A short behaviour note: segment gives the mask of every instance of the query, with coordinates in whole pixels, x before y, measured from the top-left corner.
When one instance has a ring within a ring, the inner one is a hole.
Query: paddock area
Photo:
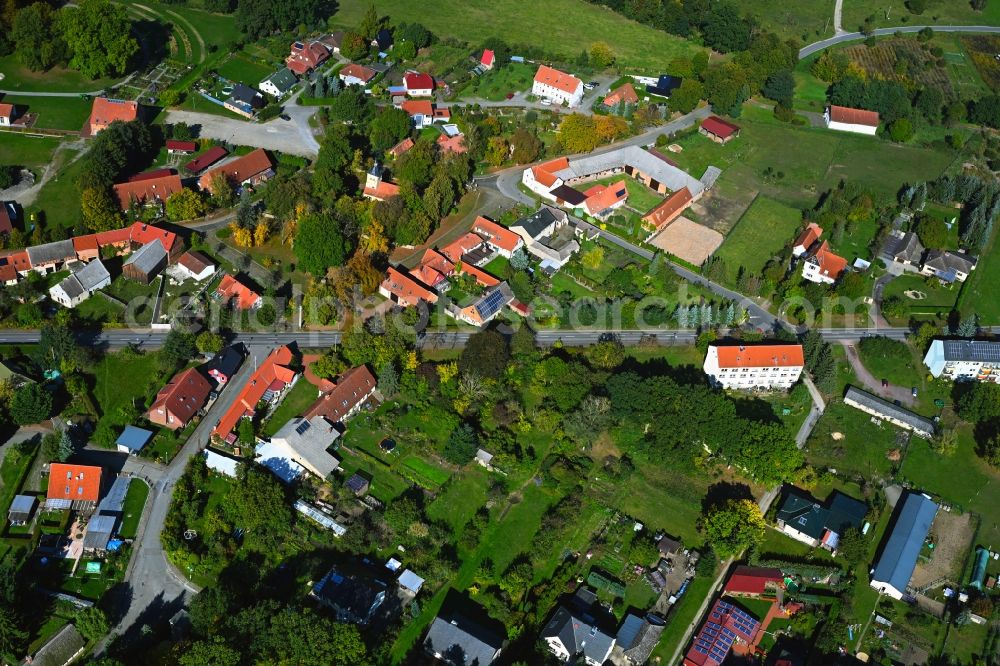
[[[651,244],[660,249],[689,263],[699,266],[718,249],[725,237],[718,232],[681,215],[650,241]]]

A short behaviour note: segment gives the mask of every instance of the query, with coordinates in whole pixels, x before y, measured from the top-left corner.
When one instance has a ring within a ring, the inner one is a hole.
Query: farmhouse
[[[49,289],[49,294],[52,300],[67,308],[73,308],[87,299],[96,291],[110,285],[111,277],[101,260],[94,260],[77,270]]]
[[[775,568],[755,567],[742,565],[735,568],[725,583],[724,593],[733,596],[751,597],[772,596],[779,590],[784,588],[784,577],[780,569]]]
[[[269,179],[274,175],[274,162],[264,149],[258,148],[250,153],[235,159],[207,172],[200,177],[198,183],[201,189],[212,193],[213,180],[220,176],[237,186],[256,185]]]
[[[168,264],[168,256],[160,240],[156,239],[152,242],[144,245],[138,250],[130,255],[123,265],[122,271],[123,277],[148,285],[155,277]]]
[[[297,82],[296,76],[291,70],[286,67],[275,72],[264,79],[259,83],[259,87],[262,92],[278,99],[292,90]]]
[[[270,404],[277,400],[293,381],[298,373],[291,366],[294,360],[294,354],[288,346],[281,346],[274,349],[252,375],[230,407],[220,419],[212,434],[215,437],[228,441],[235,441],[233,430],[242,418],[251,417],[255,414],[257,407],[262,401]]]
[[[726,599],[718,599],[714,603],[695,637],[683,660],[683,666],[720,666],[727,658],[735,645],[745,650],[744,646],[749,646],[755,643],[761,627],[759,620]]]
[[[591,216],[602,220],[607,218],[617,209],[624,205],[628,197],[628,191],[624,179],[607,185],[595,185],[583,192],[587,197],[583,204],[584,210]]]
[[[98,97],[93,100],[91,114],[83,131],[83,136],[93,136],[107,128],[114,121],[129,122],[138,119],[139,107],[136,101],[130,101]]]
[[[908,492],[897,504],[893,523],[890,534],[871,573],[870,586],[899,601],[909,596],[906,591],[925,541],[938,510],[938,505],[923,495]]]
[[[63,264],[72,262],[77,260],[74,244],[72,240],[61,240],[26,248],[31,269],[42,274],[54,272]]]
[[[577,77],[541,64],[535,75],[532,88],[532,94],[571,107],[577,107],[582,100],[584,90],[582,81]]]
[[[932,342],[924,359],[924,363],[934,377],[960,381],[975,380],[995,383],[1000,381],[1000,342],[968,340],[945,340],[937,339]]]
[[[45,508],[50,510],[67,509],[88,512],[93,510],[96,506],[101,494],[102,467],[59,463],[54,462],[49,465],[49,476]]]
[[[570,607],[560,605],[550,620],[541,631],[540,637],[546,644],[550,652],[559,660],[565,663],[571,660],[590,666],[601,666],[608,658],[615,644],[615,638],[602,630],[588,610],[574,605]]]
[[[341,436],[331,423],[321,416],[317,415],[311,418],[297,417],[290,419],[271,437],[269,442],[258,445],[256,452],[257,460],[284,481],[289,483],[300,476],[303,469],[321,479],[327,479],[339,466],[339,461],[326,450]]]
[[[330,53],[326,46],[318,41],[304,42],[306,41],[296,41],[291,44],[290,54],[286,59],[287,68],[292,72],[300,76],[307,74],[315,69],[330,57]]]
[[[847,267],[847,260],[832,252],[827,241],[823,241],[818,248],[808,255],[803,262],[802,277],[807,280],[816,283],[834,284],[845,271]]]
[[[346,85],[365,85],[377,76],[377,72],[367,67],[352,63],[341,69],[338,75],[342,82]]]
[[[337,379],[336,383],[332,389],[321,394],[315,402],[306,410],[304,417],[310,420],[320,416],[332,424],[343,423],[357,413],[374,394],[377,387],[376,380],[366,365],[361,365],[342,373]]]
[[[946,283],[959,282],[964,282],[976,267],[979,259],[965,252],[954,252],[947,250],[929,250],[924,260],[921,271],[923,275],[933,276]]]
[[[683,187],[672,193],[642,217],[644,228],[651,232],[658,232],[667,226],[683,213],[696,199],[687,187]]]
[[[710,116],[703,121],[699,129],[699,133],[718,143],[725,144],[731,140],[738,137],[740,132],[740,127],[717,116]]]
[[[27,274],[31,269],[29,256],[26,251],[21,250],[8,253],[0,257],[0,282],[6,286],[11,286],[17,283],[22,275]]]
[[[853,386],[848,386],[844,399],[844,403],[879,418],[886,420],[900,428],[911,431],[918,436],[929,439],[935,434],[936,427],[933,420],[918,415],[910,411],[872,394],[861,390]]]
[[[524,242],[518,234],[482,216],[477,216],[472,228],[474,232],[484,238],[488,246],[503,257],[509,259],[513,253],[524,246]]]
[[[226,304],[230,305],[237,310],[251,310],[260,307],[263,300],[261,295],[240,281],[236,277],[226,274],[216,289],[216,296]]]
[[[818,241],[822,235],[823,229],[818,225],[814,223],[809,223],[803,231],[799,235],[794,242],[792,252],[793,257],[801,257],[809,253]]]
[[[503,646],[503,638],[499,633],[461,615],[453,614],[446,617],[438,616],[434,620],[423,643],[424,650],[431,656],[451,666],[490,666],[499,655]]]
[[[403,77],[403,83],[407,96],[414,97],[428,97],[433,94],[434,86],[434,79],[429,74],[413,71],[409,71]]]
[[[116,442],[116,451],[132,455],[136,455],[146,446],[153,436],[153,432],[145,429],[130,425],[126,425]],[[113,484],[112,490],[102,503],[102,506],[113,493],[115,489]],[[119,485],[120,479],[116,479],[114,483]]]
[[[865,504],[837,491],[832,492],[826,503],[821,503],[803,491],[792,487],[788,492],[776,516],[776,521],[779,528],[790,537],[813,547],[820,546],[827,550],[835,551],[843,534],[850,528],[860,529],[868,510]]]
[[[798,344],[780,343],[776,344],[746,345],[713,345],[709,347],[703,368],[710,382],[725,389],[750,390],[788,389],[798,381],[804,366],[804,354],[802,345]]]
[[[824,114],[824,120],[827,128],[837,130],[870,135],[874,136],[877,131],[880,121],[878,112],[834,105],[827,107]]]
[[[186,426],[205,405],[212,390],[212,386],[208,379],[196,368],[190,368],[175,375],[158,393],[146,416],[150,422],[173,430],[177,430]]]

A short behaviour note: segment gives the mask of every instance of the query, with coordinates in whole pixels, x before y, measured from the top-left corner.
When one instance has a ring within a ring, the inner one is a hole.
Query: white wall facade
[[[532,94],[541,97],[547,98],[559,103],[565,103],[570,107],[576,107],[581,103],[583,95],[583,85],[580,81],[573,92],[567,92],[561,89],[536,81],[532,85]]]
[[[803,261],[802,277],[807,280],[816,283],[830,284],[831,285],[835,283],[835,280],[829,276],[822,273],[818,264],[809,260]]]
[[[765,389],[789,389],[797,382],[804,366],[794,366],[739,368],[722,368],[719,364],[717,347],[710,346],[704,364],[703,369],[713,383],[725,389],[740,390]]]

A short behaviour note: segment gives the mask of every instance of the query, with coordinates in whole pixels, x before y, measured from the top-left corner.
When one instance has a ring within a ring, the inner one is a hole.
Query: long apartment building
[[[709,347],[703,368],[712,383],[725,389],[744,390],[790,389],[798,380],[804,367],[804,356],[802,344],[779,344],[749,345],[714,345]]]
[[[995,382],[1000,381],[1000,342],[965,340],[933,340],[924,359],[924,363],[935,378],[963,381],[973,380]]]

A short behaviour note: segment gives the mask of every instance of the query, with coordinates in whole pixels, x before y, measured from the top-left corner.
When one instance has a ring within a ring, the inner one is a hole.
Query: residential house
[[[262,92],[276,98],[280,98],[291,91],[297,83],[297,79],[294,73],[287,68],[282,68],[268,76],[259,83],[259,87]]]
[[[477,216],[472,228],[474,232],[484,238],[487,244],[496,252],[509,260],[513,253],[524,246],[524,242],[518,234],[482,216]]]
[[[45,508],[50,510],[57,509],[69,509],[86,512],[94,510],[100,498],[101,490],[102,468],[97,466],[59,463],[54,462],[49,465],[49,475]]]
[[[897,502],[892,527],[870,576],[870,586],[884,594],[898,600],[908,598],[907,589],[930,529],[938,510],[938,505],[922,494],[908,492]]]
[[[184,168],[193,174],[196,174],[211,166],[228,155],[228,151],[223,146],[214,146],[204,153],[186,164]]]
[[[403,307],[417,306],[421,301],[432,304],[437,302],[438,296],[435,292],[418,283],[407,275],[392,267],[388,267],[386,279],[380,284],[379,293],[386,298]]]
[[[147,419],[151,422],[175,431],[188,425],[207,403],[213,388],[209,380],[196,368],[190,368],[175,375],[159,392],[146,414]]]
[[[603,100],[604,106],[613,108],[620,104],[631,105],[637,104],[639,100],[637,93],[631,83],[625,83],[609,93]]]
[[[264,107],[264,100],[262,95],[257,91],[241,83],[235,83],[229,97],[225,101],[223,105],[226,109],[245,117],[249,119],[253,119],[257,109]]]
[[[541,65],[537,71],[533,80],[532,94],[540,97],[549,99],[560,104],[565,104],[570,107],[576,107],[581,103],[584,90],[582,81],[576,77],[547,66]]]
[[[4,202],[0,201],[0,235],[10,234],[14,228],[14,223],[17,222],[20,216],[19,211],[19,207],[17,203],[12,201],[8,202]]]
[[[129,176],[125,182],[133,183],[160,178],[172,175],[176,175],[176,171],[173,168],[165,167],[164,168],[154,169]]]
[[[256,451],[256,457],[261,464],[270,469],[280,478],[289,482],[300,476],[303,469],[321,479],[327,479],[339,466],[339,461],[327,451],[341,435],[330,421],[320,415],[310,417],[294,417],[287,422],[265,443],[259,445]]]
[[[399,194],[400,189],[398,185],[384,181],[384,168],[376,162],[366,174],[366,180],[363,195],[366,198],[377,201],[383,201]]]
[[[562,157],[525,169],[522,175],[522,183],[532,191],[540,195],[552,199],[550,192],[563,184],[563,180],[556,175],[556,173],[567,170],[569,166],[569,161],[567,157]]]
[[[520,235],[526,244],[526,248],[529,253],[541,260],[542,270],[551,271],[559,270],[580,247],[575,238],[575,233],[569,224],[568,215],[561,210],[543,205],[538,211],[511,224],[510,230]]]
[[[834,284],[847,269],[847,260],[832,252],[827,241],[823,241],[818,248],[808,255],[803,262],[802,277],[807,280],[815,283]]]
[[[290,54],[286,59],[287,68],[297,75],[302,76],[316,69],[330,57],[330,52],[325,45],[318,41],[307,42],[303,41],[292,42],[290,49]]]
[[[4,103],[0,103],[0,126],[9,127],[14,121],[16,110],[14,104]]]
[[[392,31],[386,28],[380,28],[372,42],[372,46],[376,46],[381,52],[387,51],[393,44],[393,38]]]
[[[568,215],[560,210],[543,204],[536,212],[517,220],[510,225],[509,230],[520,236],[526,246],[530,248],[531,244],[551,235],[560,227],[568,225]]]
[[[833,551],[837,549],[840,540],[848,529],[860,529],[868,510],[867,504],[837,491],[832,492],[826,502],[821,503],[807,493],[796,488],[790,488],[776,515],[777,525],[785,534],[812,547],[820,546],[827,550]]]
[[[411,97],[428,97],[432,96],[434,89],[434,80],[431,75],[414,71],[409,71],[403,77],[403,85],[407,95]]]
[[[105,129],[114,121],[130,122],[138,119],[139,107],[138,102],[97,97],[93,99],[91,114],[83,131],[83,136],[93,136]]]
[[[925,249],[916,233],[911,231],[903,233],[896,231],[889,238],[886,245],[887,252],[886,258],[902,266],[917,270],[920,265]]]
[[[678,77],[667,75],[660,75],[654,84],[647,84],[646,89],[647,92],[663,97],[669,97],[674,89],[678,88],[682,84],[682,79]]]
[[[957,282],[964,282],[976,267],[979,259],[965,252],[954,252],[947,250],[928,250],[921,269],[922,274],[936,277],[943,282],[948,283]]]
[[[196,141],[187,141],[168,139],[166,142],[166,147],[169,155],[188,155],[197,151],[198,145]]]
[[[447,136],[443,134],[437,137],[436,143],[443,155],[450,153],[463,154],[468,151],[463,134],[459,134],[452,136]]]
[[[321,394],[313,404],[306,410],[304,417],[310,420],[316,417],[321,417],[332,424],[345,422],[359,411],[364,405],[375,393],[377,386],[375,377],[365,365],[361,365],[342,373],[337,379],[334,387],[330,390]]]
[[[663,558],[668,558],[674,556],[681,550],[682,546],[681,542],[663,534],[656,542],[657,548]]]
[[[87,299],[96,291],[109,286],[111,282],[111,276],[100,260],[94,260],[80,268],[49,289],[50,299],[66,308],[74,308]]]
[[[572,662],[592,666],[602,666],[609,657],[615,644],[615,638],[602,629],[595,618],[582,603],[572,603],[568,605],[560,605],[552,617],[540,633],[540,637],[546,644],[549,650],[556,658],[564,663]]]
[[[485,243],[483,238],[477,234],[469,232],[441,249],[441,253],[454,262],[462,261],[466,263],[482,264],[491,259],[494,253]]]
[[[878,112],[834,105],[827,107],[824,113],[824,121],[827,128],[835,130],[844,131],[875,136],[880,122],[880,118]]]
[[[705,119],[699,127],[699,133],[720,144],[725,144],[734,138],[738,138],[740,131],[740,127],[721,118],[713,115]]]
[[[391,157],[397,158],[411,149],[415,144],[412,138],[408,137],[395,145],[388,151]]]
[[[886,420],[900,428],[911,431],[918,436],[928,439],[934,435],[936,428],[934,421],[928,418],[920,416],[887,400],[852,386],[848,386],[844,399],[844,403],[881,419]]]
[[[200,282],[214,275],[217,267],[209,258],[200,252],[191,250],[180,256],[174,268],[177,274],[182,280],[189,279]]]
[[[794,242],[792,252],[793,257],[801,257],[809,253],[822,236],[823,230],[820,226],[814,223],[809,223],[803,231],[799,235]]]
[[[492,70],[495,65],[495,54],[493,50],[488,49],[484,49],[480,59],[480,67],[484,70]]]
[[[598,184],[587,189],[584,193],[587,197],[583,204],[583,209],[591,216],[601,220],[607,219],[617,209],[624,205],[628,197],[628,191],[624,179],[605,186]]]
[[[116,441],[116,451],[132,455],[136,455],[146,446],[153,436],[153,432],[145,429],[130,425],[126,425],[123,431]]]
[[[506,305],[514,306],[515,297],[507,282],[501,282],[496,286],[486,290],[470,304],[464,307],[450,305],[447,313],[455,318],[475,326],[482,326],[493,320]]]
[[[423,642],[423,648],[429,655],[451,666],[490,666],[500,654],[504,641],[500,633],[462,615],[455,613],[449,615],[440,615],[435,618]]]
[[[337,622],[367,626],[386,599],[387,582],[372,576],[348,575],[333,568],[311,588],[310,596],[333,611]]]
[[[702,368],[712,384],[728,390],[758,390],[789,389],[798,381],[804,367],[804,354],[802,345],[789,343],[766,344],[710,345]]]
[[[672,193],[642,217],[643,227],[652,232],[658,232],[663,230],[686,210],[696,200],[687,186],[682,188]]]
[[[366,85],[377,76],[377,72],[367,67],[352,63],[341,69],[338,75],[342,82],[346,85]]]
[[[36,497],[32,495],[16,495],[13,499],[8,509],[7,520],[10,525],[15,526],[23,526],[27,524],[31,521],[35,511],[37,503]]]
[[[138,250],[131,254],[122,267],[122,273],[124,277],[147,285],[167,266],[168,256],[160,240],[156,239],[152,242],[144,245]]]
[[[245,357],[245,351],[241,345],[230,345],[217,353],[205,364],[204,369],[207,375],[215,382],[218,387],[222,387],[234,376],[241,366]]]
[[[763,596],[773,596],[780,590],[784,588],[784,576],[779,568],[756,567],[741,565],[735,568],[725,583],[723,594],[755,598]]]
[[[17,251],[11,251],[0,256],[0,283],[6,286],[11,286],[17,283],[22,275],[26,275],[31,270],[30,261],[28,254],[24,249]]]
[[[274,403],[294,381],[298,373],[292,366],[296,356],[288,346],[281,346],[274,349],[251,376],[227,411],[222,416],[212,433],[214,437],[228,441],[236,441],[233,431],[240,420],[245,417],[253,417],[260,402]]]
[[[611,659],[612,663],[622,666],[644,666],[649,660],[655,648],[666,625],[665,619],[656,613],[648,613],[643,616],[632,613],[627,613],[615,637],[615,645],[612,652]]]
[[[398,107],[407,113],[410,117],[415,129],[421,129],[431,126],[434,121],[434,104],[429,100],[405,100]]]
[[[935,339],[931,343],[923,362],[934,377],[960,381],[974,380],[992,382],[1000,381],[1000,342],[968,340],[947,340]]]
[[[34,666],[67,666],[75,661],[86,651],[87,643],[73,624],[66,624],[32,656],[25,659],[24,663]]]
[[[237,477],[238,467],[241,461],[238,459],[218,452],[210,448],[206,448],[202,454],[205,459],[206,465],[210,470],[228,477],[233,478]]]
[[[340,52],[345,33],[344,31],[335,31],[320,38],[319,41],[327,47],[332,53],[339,54]]]
[[[235,277],[227,274],[223,278],[216,290],[216,296],[226,304],[237,310],[252,310],[258,308],[264,300],[261,295]]]
[[[695,636],[683,660],[683,666],[721,666],[727,659],[734,645],[741,646],[750,646],[756,643],[761,627],[760,621],[738,606],[725,599],[718,599],[714,603]]]
[[[237,186],[256,185],[273,177],[275,164],[267,152],[263,148],[258,148],[250,153],[235,159],[207,172],[200,177],[198,182],[201,189],[212,193],[213,179],[220,176]]]

